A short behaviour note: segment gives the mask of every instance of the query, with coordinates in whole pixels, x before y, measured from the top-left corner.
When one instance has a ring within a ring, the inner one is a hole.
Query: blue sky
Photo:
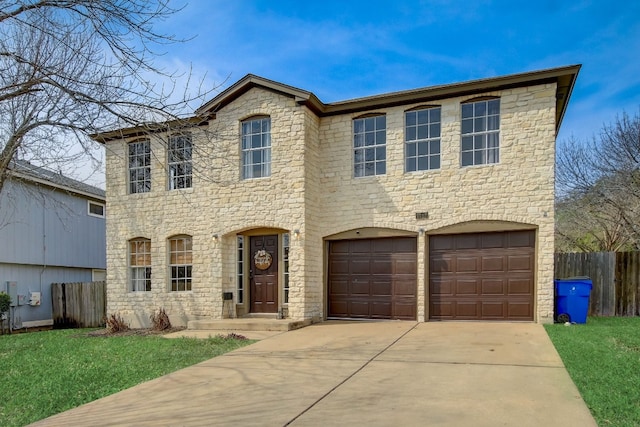
[[[249,72],[312,92],[325,103],[396,91],[576,64],[583,64],[559,137],[589,138],[623,111],[634,114],[640,111],[640,1],[472,1],[406,1],[350,0],[300,1],[189,0],[185,8],[160,28],[179,37],[195,37],[186,43],[168,48],[162,60],[169,67],[185,68],[191,62],[196,76],[207,75],[207,84],[228,86]]]

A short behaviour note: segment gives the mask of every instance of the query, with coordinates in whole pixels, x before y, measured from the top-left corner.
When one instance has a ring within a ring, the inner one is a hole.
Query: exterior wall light
[[[298,239],[300,236],[300,231],[298,229],[294,229],[296,230],[293,230],[293,234],[294,238]]]

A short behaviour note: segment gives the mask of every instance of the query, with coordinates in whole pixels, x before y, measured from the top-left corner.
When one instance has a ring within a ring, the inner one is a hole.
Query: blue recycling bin
[[[586,323],[589,306],[589,298],[593,285],[590,278],[578,277],[580,278],[559,279],[554,281],[555,285],[556,301],[556,321],[563,323],[567,322],[578,323]]]

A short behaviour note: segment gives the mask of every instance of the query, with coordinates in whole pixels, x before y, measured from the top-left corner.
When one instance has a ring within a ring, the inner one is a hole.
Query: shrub
[[[4,292],[0,292],[0,315],[9,311],[11,300],[10,296],[6,293]]]
[[[163,331],[171,328],[172,326],[169,318],[164,309],[165,308],[161,308],[155,312],[149,317],[152,323],[152,329],[156,331]]]
[[[106,328],[108,333],[114,333],[126,331],[130,329],[129,324],[118,314],[112,314],[106,317]]]

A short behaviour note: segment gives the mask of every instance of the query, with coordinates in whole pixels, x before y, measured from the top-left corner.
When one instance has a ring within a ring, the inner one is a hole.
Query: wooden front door
[[[278,309],[278,235],[269,235],[267,236],[254,236],[250,238],[250,260],[251,264],[250,269],[250,313],[277,313]]]

